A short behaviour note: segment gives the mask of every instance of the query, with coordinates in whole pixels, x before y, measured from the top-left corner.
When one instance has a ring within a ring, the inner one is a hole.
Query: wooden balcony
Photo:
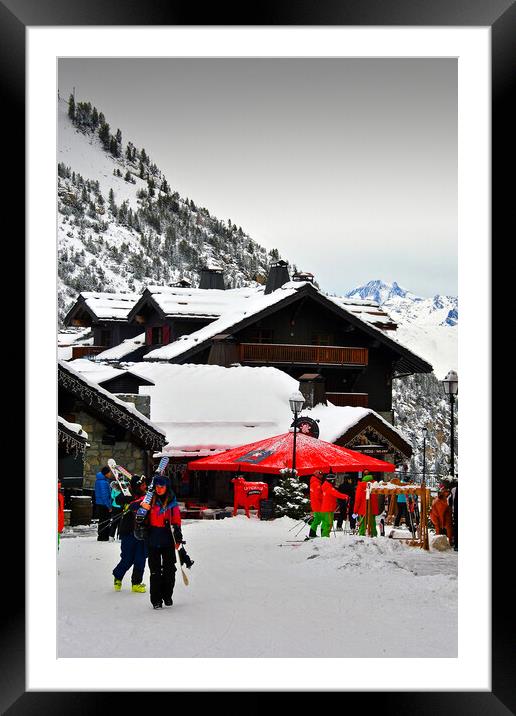
[[[368,393],[350,393],[326,392],[326,399],[333,404],[337,406],[364,407],[368,407]]]
[[[239,345],[240,357],[240,362],[245,363],[268,364],[332,365],[339,366],[366,366],[368,362],[368,348],[332,346],[306,345],[278,344],[243,343]]]
[[[107,350],[107,346],[78,345],[80,346],[72,346],[72,359],[85,358],[91,357],[96,355],[106,350]]]

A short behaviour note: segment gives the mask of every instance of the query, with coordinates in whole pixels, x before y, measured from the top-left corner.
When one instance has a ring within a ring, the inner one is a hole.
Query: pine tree
[[[92,116],[92,125],[95,130],[98,127],[99,123],[99,117],[98,112],[96,107],[93,107]]]
[[[70,94],[68,105],[68,114],[69,118],[73,121],[75,120],[75,102],[74,95]]]
[[[111,140],[110,133],[110,125],[105,122],[100,124],[99,132],[98,134],[100,139],[103,144],[105,149],[109,148],[110,138]]]
[[[297,471],[289,468],[281,470],[282,477],[278,485],[274,488],[275,500],[275,511],[278,516],[286,516],[300,520],[309,512],[310,500],[302,494],[308,490],[307,485],[300,480],[297,475]]]
[[[122,143],[122,134],[120,129],[117,129],[116,137],[116,141],[120,146]]]

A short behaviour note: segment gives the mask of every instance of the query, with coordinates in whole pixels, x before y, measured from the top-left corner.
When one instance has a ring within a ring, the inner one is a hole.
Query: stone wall
[[[136,409],[146,417],[150,420],[150,404],[151,396],[147,395],[132,394],[128,394],[116,393],[115,396],[120,399],[126,402],[131,403],[136,407]]]
[[[102,437],[106,430],[106,426],[85,412],[77,412],[76,420],[88,434],[88,442],[90,446],[86,450],[84,461],[84,477],[83,488],[93,488],[95,484],[96,473],[106,465],[109,458],[115,458],[117,463],[124,466],[131,472],[141,474],[146,472],[146,454],[144,450],[129,440],[119,441],[112,445],[106,445],[102,443]]]

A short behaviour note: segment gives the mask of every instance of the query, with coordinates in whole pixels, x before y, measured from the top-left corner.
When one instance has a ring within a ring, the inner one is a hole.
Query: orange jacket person
[[[306,540],[317,537],[317,527],[321,524],[321,537],[323,530],[323,517],[321,508],[322,500],[322,493],[323,475],[321,471],[316,471],[310,479],[310,495],[311,511],[313,515],[313,519],[310,525],[309,535],[304,539]]]
[[[435,528],[437,535],[444,534],[446,533],[451,545],[453,542],[453,535],[451,511],[447,500],[448,496],[448,491],[444,490],[440,490],[437,496],[432,503],[430,514],[430,518]]]
[[[325,476],[321,489],[322,493],[321,510],[323,517],[323,522],[321,528],[321,537],[329,537],[330,532],[333,522],[334,513],[337,505],[337,498],[347,500],[350,498],[346,494],[339,492],[331,483],[335,480],[336,476],[331,474]]]
[[[354,513],[361,516],[359,531],[360,536],[366,534],[367,501],[366,497],[367,483],[374,480],[373,479],[372,475],[366,473],[357,485],[354,507]],[[369,500],[370,504],[370,513],[373,517],[370,526],[371,536],[377,536],[375,515],[379,514],[378,500],[376,494],[370,494]]]

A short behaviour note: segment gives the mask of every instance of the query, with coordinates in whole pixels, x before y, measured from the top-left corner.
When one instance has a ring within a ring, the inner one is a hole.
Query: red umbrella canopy
[[[188,470],[212,470],[279,474],[282,469],[292,467],[293,445],[293,431],[232,449],[222,453],[193,461],[188,464]],[[355,451],[299,433],[296,437],[296,469],[299,476],[311,475],[317,470],[339,472],[361,472],[367,469],[376,472],[393,472],[395,468],[393,464],[373,458]]]

